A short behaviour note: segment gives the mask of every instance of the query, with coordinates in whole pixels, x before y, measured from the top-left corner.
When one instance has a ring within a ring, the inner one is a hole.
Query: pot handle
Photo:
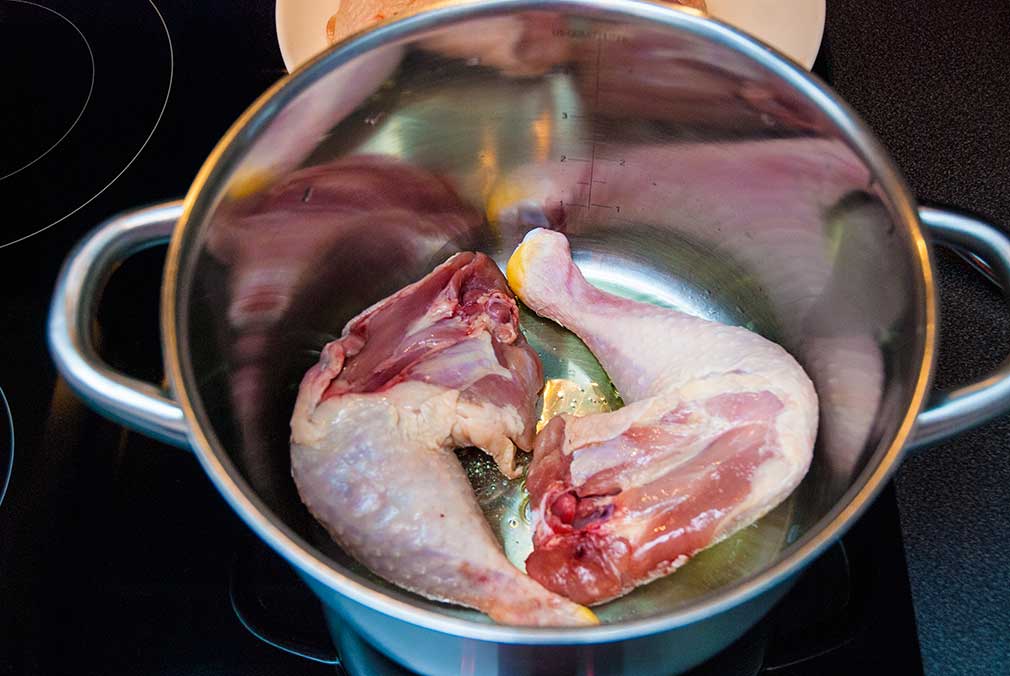
[[[996,371],[981,381],[947,392],[934,393],[925,409],[919,416],[910,446],[914,448],[932,444],[987,421],[1010,410],[1010,358],[1002,363]],[[950,248],[964,259],[985,277],[1002,289],[1010,303],[1010,239],[997,228],[967,215],[940,209],[923,207],[919,209],[919,217],[937,244]]]
[[[118,372],[103,361],[95,350],[92,332],[98,301],[111,274],[122,261],[137,252],[168,241],[183,209],[182,202],[176,200],[120,214],[104,222],[77,244],[65,262],[57,280],[48,318],[47,335],[50,351],[58,370],[77,394],[99,412],[111,419],[161,441],[183,448],[190,448],[183,411],[164,389]]]

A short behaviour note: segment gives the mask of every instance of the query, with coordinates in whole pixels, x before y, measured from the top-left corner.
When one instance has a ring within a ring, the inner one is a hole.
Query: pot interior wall
[[[503,262],[528,229],[545,225],[568,233],[578,262],[593,282],[625,294],[752,329],[786,346],[808,370],[821,398],[821,423],[812,469],[792,498],[758,524],[700,556],[681,571],[611,604],[601,612],[606,622],[667,612],[768,566],[830,511],[893,437],[912,396],[923,353],[925,299],[912,236],[896,216],[874,173],[832,119],[770,69],[735,50],[721,28],[676,14],[664,25],[602,12],[579,14],[560,8],[499,15],[498,11],[395,39],[373,32],[349,61],[332,52],[281,95],[237,139],[200,199],[180,269],[180,313],[187,385],[205,427],[272,515],[329,556],[335,569],[422,606],[479,619],[477,615],[391,589],[345,556],[302,508],[290,477],[288,422],[300,377],[348,319],[372,303],[422,276],[453,252],[476,248]],[[581,374],[606,386],[605,376],[577,341],[526,313],[523,326],[544,356],[547,375]],[[508,546],[521,551],[524,526],[507,528],[513,515],[499,505],[491,516]],[[490,503],[517,489],[492,479],[478,487]]]

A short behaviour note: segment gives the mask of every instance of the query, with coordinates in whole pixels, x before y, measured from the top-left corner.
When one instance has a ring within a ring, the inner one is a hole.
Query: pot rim
[[[184,413],[193,449],[204,469],[229,504],[252,529],[302,574],[362,605],[411,624],[458,637],[509,644],[588,644],[624,640],[670,630],[706,619],[768,591],[794,575],[844,533],[873,500],[898,465],[929,388],[935,358],[937,311],[930,246],[922,232],[915,204],[904,181],[879,141],[850,107],[813,76],[770,47],[712,18],[639,0],[483,0],[479,3],[450,3],[362,32],[318,55],[268,89],[234,123],[205,161],[185,198],[184,209],[171,240],[163,282],[161,321],[166,370],[175,398]],[[890,199],[893,216],[907,227],[924,320],[917,347],[920,364],[909,406],[892,441],[877,451],[834,508],[784,551],[776,563],[674,611],[653,617],[590,627],[521,627],[482,623],[418,607],[347,577],[329,564],[329,559],[273,515],[222,451],[204,410],[188,393],[197,389],[188,352],[180,349],[186,332],[188,298],[177,293],[181,272],[190,273],[192,256],[187,257],[198,226],[214,204],[216,194],[208,189],[225,179],[270,118],[322,76],[374,48],[447,24],[512,11],[547,11],[568,9],[604,17],[643,20],[682,30],[715,42],[749,57],[813,101],[836,126],[841,135],[873,172],[878,184]]]

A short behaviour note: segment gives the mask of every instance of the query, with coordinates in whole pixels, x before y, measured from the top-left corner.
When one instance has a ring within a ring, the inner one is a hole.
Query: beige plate
[[[825,0],[707,0],[707,5],[712,15],[764,41],[790,57],[808,69],[812,67],[820,47],[824,28],[826,7]],[[341,2],[354,0],[276,0],[276,27],[279,46],[286,68],[291,71],[328,46],[325,33],[327,19],[340,7]]]

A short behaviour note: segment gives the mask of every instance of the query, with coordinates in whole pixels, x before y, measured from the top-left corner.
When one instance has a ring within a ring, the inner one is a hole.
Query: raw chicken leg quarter
[[[514,447],[531,448],[535,427],[537,394],[543,385],[540,361],[519,332],[517,305],[494,261],[482,254],[459,253],[420,280],[371,307],[348,323],[341,337],[325,346],[318,362],[303,378],[291,422],[291,471],[303,502],[343,548],[378,575],[426,597],[479,609],[501,623],[525,625],[584,625],[598,622],[592,612],[544,588],[509,563],[482,512],[453,448],[476,445],[493,456],[503,474],[515,477]]]
[[[559,233],[538,228],[528,233],[509,261],[506,272],[512,289],[529,308],[573,331],[593,352],[627,403],[623,409],[581,417],[556,416],[537,436],[527,482],[534,514],[534,550],[526,562],[528,574],[548,588],[584,605],[603,603],[682,566],[689,557],[754,522],[784,500],[794,490],[809,468],[817,428],[818,404],[813,385],[799,364],[782,348],[753,332],[609,294],[590,285],[572,261],[567,238]]]

